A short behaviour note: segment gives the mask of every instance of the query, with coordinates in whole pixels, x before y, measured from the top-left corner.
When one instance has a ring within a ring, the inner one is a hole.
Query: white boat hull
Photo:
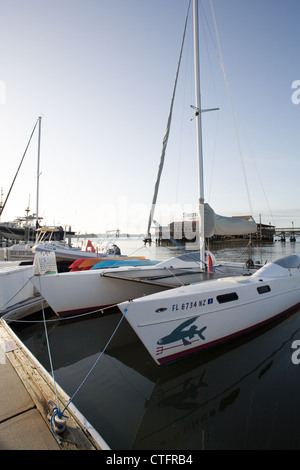
[[[143,285],[142,290],[140,284],[123,281],[113,280],[101,276],[101,270],[92,270],[88,271],[54,274],[39,276],[34,276],[31,281],[57,315],[63,317],[96,311],[114,305],[127,299],[134,298],[140,295],[148,295],[156,292],[161,291],[161,287],[150,285]]]
[[[293,255],[297,266],[287,270],[275,263],[271,263],[250,277],[225,278],[211,281],[193,284],[121,304],[118,306],[157,364],[166,364],[233,338],[260,326],[295,307],[300,304],[300,256]]]
[[[41,276],[34,276],[32,282],[37,289],[57,315],[64,316],[76,315],[86,312],[90,312],[112,306],[124,301],[159,292],[203,279],[209,279],[215,276],[245,273],[250,272],[243,265],[223,266],[218,269],[222,270],[216,274],[199,272],[199,263],[183,261],[181,257],[176,257],[155,266],[106,269],[95,269],[86,271],[70,272],[55,274],[49,274]]]
[[[1,262],[0,267],[0,316],[1,316],[9,311],[17,305],[23,303],[29,299],[33,299],[35,294],[33,285],[29,281],[33,275],[33,265],[23,266],[19,265],[19,262]]]

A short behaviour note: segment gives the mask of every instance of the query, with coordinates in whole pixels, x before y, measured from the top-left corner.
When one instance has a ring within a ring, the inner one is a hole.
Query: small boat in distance
[[[0,212],[0,217],[2,217],[3,212],[10,195],[29,146],[36,129],[38,126],[37,179],[36,213],[30,214],[29,202],[25,211],[26,215],[23,217],[19,217],[12,222],[0,223],[0,240],[2,237],[2,247],[0,253],[0,259],[7,261],[16,260],[33,260],[34,256],[32,249],[33,245],[42,241],[45,243],[59,244],[66,243],[66,238],[71,245],[71,239],[76,233],[72,231],[70,226],[68,231],[61,226],[41,226],[40,222],[43,218],[39,216],[39,199],[40,157],[41,129],[41,117],[39,117],[36,122],[12,183],[4,202],[2,202],[2,195],[1,193]],[[16,244],[9,245],[15,242],[20,242]]]
[[[41,225],[39,224],[37,229],[35,222],[36,222],[36,214],[33,214],[22,217],[17,217],[14,221],[1,223],[0,226],[0,237],[3,237],[5,239],[17,241],[25,243],[31,242],[34,243],[39,235]],[[75,236],[75,232],[70,229],[66,230],[61,226],[45,226],[41,228],[46,232],[44,236],[44,240],[51,239],[57,241],[61,241],[66,238],[70,238]],[[39,222],[40,222],[42,218],[39,218]]]
[[[32,248],[33,254],[38,253],[55,253],[56,261],[74,261],[81,258],[95,258],[111,256],[118,257],[122,257],[121,252],[119,247],[114,243],[102,248],[94,247],[91,241],[87,240],[81,247],[74,247],[64,241],[58,242],[45,241],[42,239],[38,239]]]

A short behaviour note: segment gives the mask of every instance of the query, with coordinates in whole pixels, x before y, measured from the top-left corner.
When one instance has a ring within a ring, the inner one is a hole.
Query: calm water
[[[74,399],[75,405],[99,432],[112,449],[187,450],[210,449],[300,449],[300,365],[294,365],[291,359],[293,351],[291,347],[294,340],[300,340],[300,310],[295,310],[285,318],[235,341],[168,366],[160,367],[154,363],[125,320],[121,325],[106,351],[89,377]],[[59,320],[47,309],[47,318],[52,321],[48,323],[48,332],[56,380],[71,397],[98,358],[121,318],[118,310],[111,310],[110,315],[102,316],[96,314],[74,320]],[[42,323],[10,324],[21,339],[43,365],[49,370],[49,360]],[[125,239],[117,241],[124,254],[141,254],[153,259],[165,259],[178,252],[174,249],[150,247],[143,248],[142,240]],[[292,253],[300,253],[300,239],[295,244],[276,242],[256,248],[252,256],[254,260],[267,261]],[[243,244],[234,245],[210,247],[218,259],[238,259],[246,261],[249,256]],[[42,314],[37,314],[33,319],[40,320]]]

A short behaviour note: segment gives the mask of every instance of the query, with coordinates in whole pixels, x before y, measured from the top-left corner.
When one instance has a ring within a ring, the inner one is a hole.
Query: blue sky
[[[93,231],[97,233],[118,228],[125,232],[145,232],[168,113],[188,2],[183,0],[0,0],[0,143],[1,169],[0,186],[6,196],[37,118],[42,115],[40,198],[40,214],[47,224],[71,225],[73,229],[82,233]],[[299,132],[300,106],[297,102],[297,89],[292,89],[293,82],[300,80],[299,57],[299,30],[300,0],[213,0],[213,4],[227,77],[234,106],[234,116],[238,130],[238,141],[220,62],[211,9],[210,0],[201,0],[200,40],[202,107],[219,107],[220,111],[203,115],[205,198],[219,215],[242,215],[252,213],[257,222],[261,213],[263,223],[274,223],[278,226],[300,226],[299,188],[300,152]],[[193,113],[190,107],[194,102],[191,24],[190,20],[179,83],[173,122],[155,217],[162,225],[181,218],[182,213],[196,211],[197,185],[194,121],[189,121]],[[34,213],[36,205],[37,134],[33,140],[2,216],[3,222],[24,214],[30,197],[30,208]]]

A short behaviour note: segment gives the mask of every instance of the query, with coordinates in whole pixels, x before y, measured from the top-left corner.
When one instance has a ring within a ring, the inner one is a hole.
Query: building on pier
[[[163,246],[173,245],[172,244],[171,238],[183,245],[190,243],[196,242],[198,230],[198,220],[183,220],[181,221],[173,222],[168,225],[169,226],[156,228],[155,235],[156,244]],[[247,239],[265,241],[273,241],[275,233],[275,225],[258,223],[256,233],[239,235],[240,234],[232,235],[214,235],[208,240],[211,242],[218,242],[222,241]],[[239,216],[238,219],[253,220],[251,216]]]

